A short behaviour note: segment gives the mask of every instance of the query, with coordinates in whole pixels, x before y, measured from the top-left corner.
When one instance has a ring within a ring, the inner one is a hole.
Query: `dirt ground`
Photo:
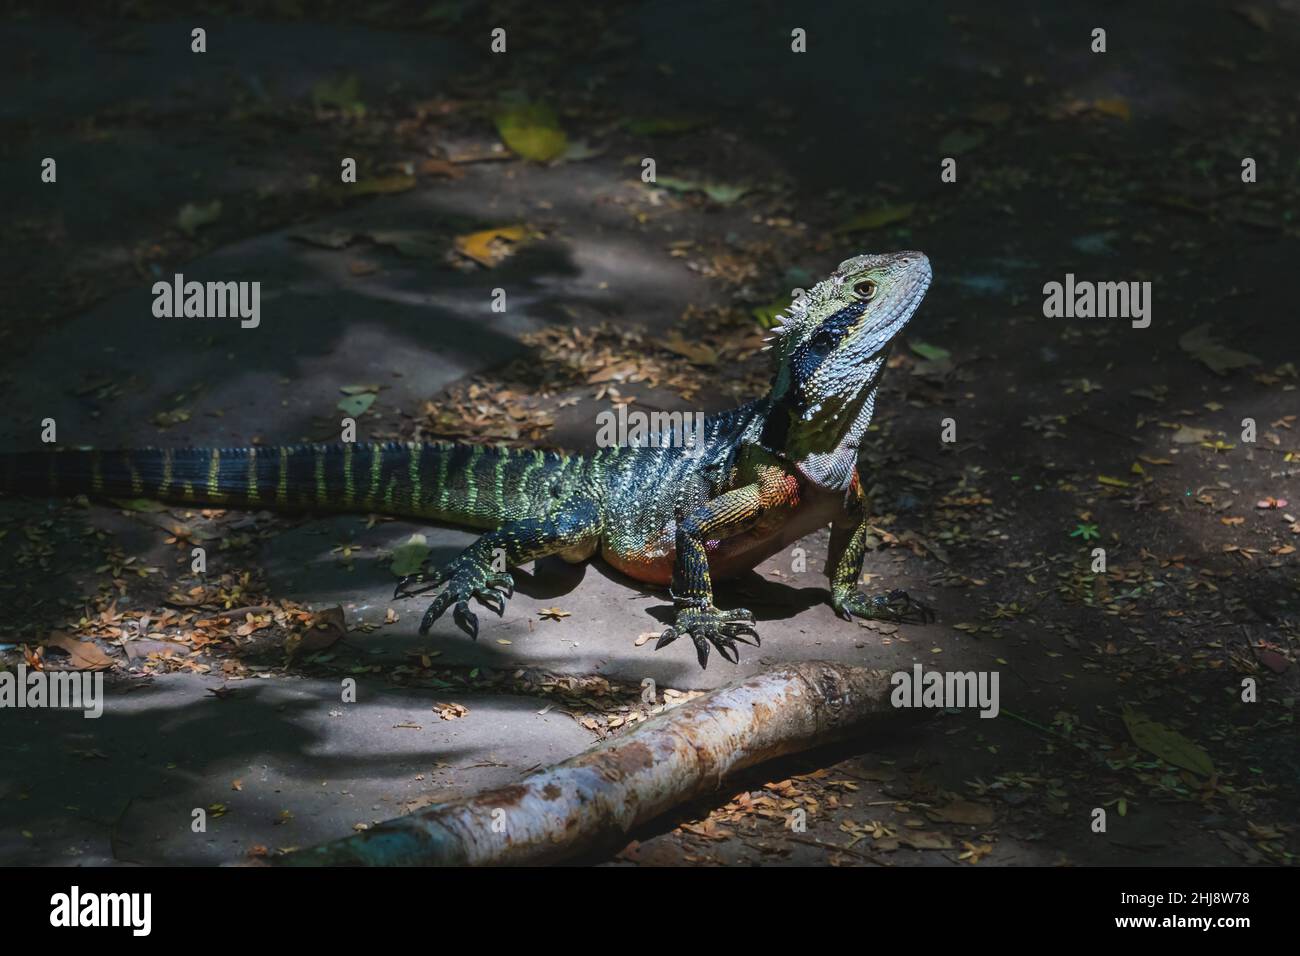
[[[392,599],[394,551],[422,533],[436,562],[472,541],[470,533],[366,516],[296,516],[64,500],[0,500],[0,662],[104,668],[110,697],[103,717],[0,709],[0,863],[15,864],[227,863],[316,843],[561,760],[681,700],[776,661],[822,658],[892,669],[998,670],[1003,704],[997,720],[949,711],[896,733],[767,765],[637,835],[611,865],[790,864],[958,866],[1295,863],[1300,779],[1295,719],[1300,641],[1300,331],[1296,302],[1300,8],[1295,3],[1008,6],[995,21],[957,4],[830,3],[817,7],[619,3],[573,12],[548,4],[315,5],[309,18],[287,3],[270,19],[229,3],[193,15],[140,1],[96,4],[63,21],[21,3],[0,43],[14,83],[0,116],[7,228],[0,235],[0,437],[6,450],[39,448],[40,421],[55,418],[64,447],[280,444],[331,437],[350,408],[365,439],[448,437],[578,449],[594,447],[597,413],[622,401],[644,410],[720,411],[762,391],[768,376],[762,325],[790,294],[860,251],[924,250],[936,280],[890,362],[862,463],[874,515],[865,589],[903,588],[936,609],[932,625],[844,624],[826,605],[824,530],[719,590],[719,603],[757,612],[763,648],[701,672],[686,641],[657,652],[645,637],[670,619],[670,601],[606,568],[543,561],[519,574],[520,592],[472,643],[447,619],[419,637],[420,601]],[[261,281],[263,323],[153,318],[151,285],[180,271],[188,278]],[[1066,277],[1152,283],[1152,320],[1043,317],[1043,285]],[[358,160],[358,184],[338,184],[340,156]],[[489,32],[507,27],[507,53],[491,54]],[[196,543],[210,554],[205,575],[190,572]],[[807,29],[808,53],[790,52],[792,28]],[[190,52],[193,27],[207,27],[207,53]],[[357,703],[339,701],[343,677],[358,680]],[[43,158],[57,158],[57,183],[39,182]],[[1107,28],[1108,52],[1089,51],[1095,26]],[[940,181],[941,158],[956,159],[957,182]],[[639,698],[645,677],[660,690],[653,708]],[[190,830],[193,809],[207,810],[207,833]]]

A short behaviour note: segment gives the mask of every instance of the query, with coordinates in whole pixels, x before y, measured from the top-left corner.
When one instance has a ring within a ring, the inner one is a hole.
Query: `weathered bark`
[[[516,784],[424,809],[335,842],[287,854],[276,861],[288,865],[487,865],[554,863],[581,853],[621,847],[630,831],[693,797],[716,790],[727,775],[764,761],[829,743],[860,731],[871,721],[898,713],[889,705],[889,676],[886,672],[822,662],[782,664],[674,708],[621,737],[610,740]]]

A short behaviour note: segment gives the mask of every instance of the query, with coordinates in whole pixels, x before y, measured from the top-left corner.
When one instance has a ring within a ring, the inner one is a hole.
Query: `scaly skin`
[[[768,394],[735,410],[709,417],[698,447],[613,447],[585,456],[448,443],[311,445],[273,448],[37,452],[0,455],[0,491],[33,494],[88,494],[236,507],[385,514],[488,529],[477,541],[440,570],[403,579],[395,597],[440,589],[420,623],[423,634],[451,607],[455,624],[476,638],[478,627],[471,600],[501,614],[514,586],[507,569],[550,554],[578,562],[598,553],[613,566],[641,582],[669,586],[677,617],[661,634],[657,649],[689,635],[703,668],[712,648],[729,661],[738,661],[738,643],[759,643],[753,616],[747,609],[721,610],[714,605],[712,579],[746,570],[829,522],[832,526],[830,577],[832,606],[843,618],[927,619],[931,612],[899,590],[872,597],[858,591],[867,530],[862,485],[856,466],[859,445],[869,423],[889,346],[914,313],[930,283],[930,263],[918,252],[850,259],[796,302],[776,333],[777,368]]]

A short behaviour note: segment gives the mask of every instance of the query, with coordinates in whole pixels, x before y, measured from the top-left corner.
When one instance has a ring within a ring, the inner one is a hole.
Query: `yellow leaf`
[[[1098,475],[1098,482],[1102,485],[1125,488],[1131,487],[1131,483],[1120,479],[1104,475]]]
[[[402,192],[413,188],[417,183],[416,177],[403,174],[365,180],[350,186],[342,187],[355,195],[382,194]]]
[[[509,226],[485,230],[454,238],[455,251],[489,268],[500,263],[509,253],[506,244],[523,241],[528,234],[524,226]]]
[[[495,120],[498,132],[505,144],[515,153],[523,158],[546,163],[563,155],[567,148],[567,139],[552,109],[541,103],[519,103],[505,106],[497,113]]]
[[[1094,109],[1101,113],[1119,118],[1126,121],[1131,120],[1131,111],[1128,101],[1122,97],[1100,98],[1094,101],[1093,105]]]

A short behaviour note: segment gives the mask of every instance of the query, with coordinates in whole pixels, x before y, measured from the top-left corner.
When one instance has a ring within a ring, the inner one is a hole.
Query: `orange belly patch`
[[[815,530],[827,525],[840,510],[842,495],[806,497],[796,506],[779,515],[773,514],[756,528],[726,539],[706,541],[711,578],[722,579],[743,573]],[[654,554],[622,553],[603,547],[600,555],[608,564],[637,581],[665,587],[671,583],[676,549],[656,547]]]

